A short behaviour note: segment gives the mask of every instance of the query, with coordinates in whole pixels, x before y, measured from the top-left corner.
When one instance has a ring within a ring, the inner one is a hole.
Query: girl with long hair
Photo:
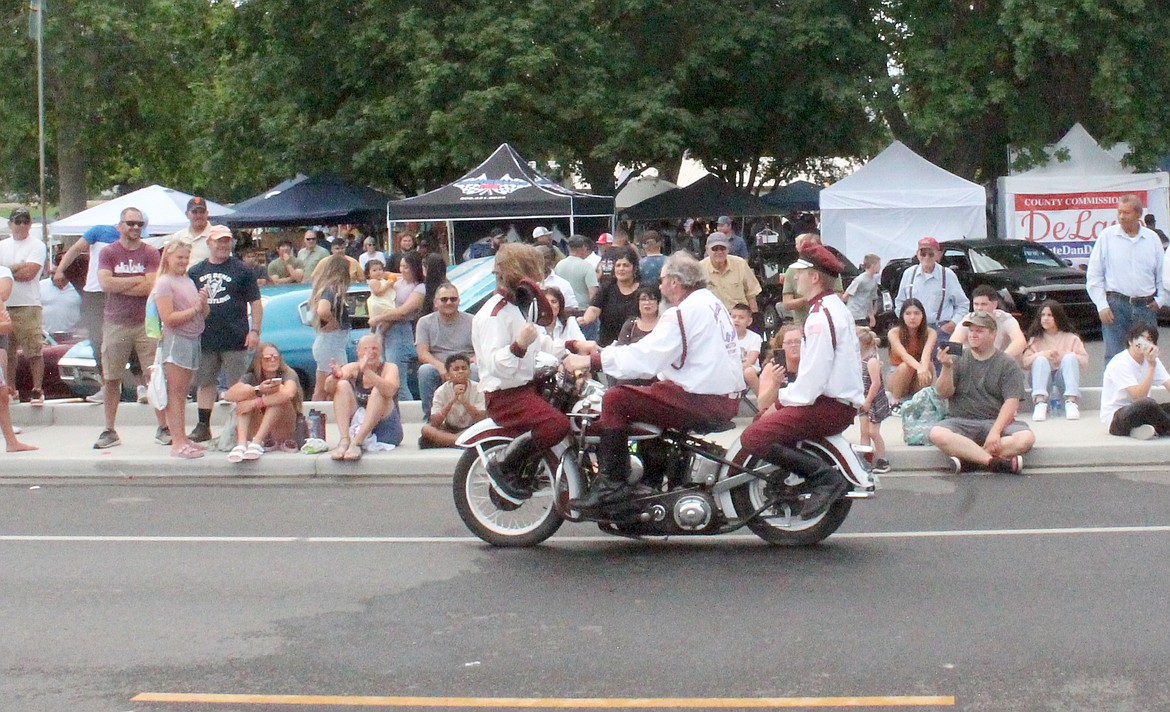
[[[297,450],[296,433],[297,416],[301,413],[303,397],[298,376],[284,361],[279,349],[272,343],[261,343],[254,353],[249,368],[240,381],[229,388],[224,397],[227,401],[235,404],[237,436],[237,444],[228,455],[228,460],[234,463],[258,459],[266,450],[275,447],[291,452]]]
[[[631,247],[613,247],[607,252],[607,256],[612,256],[614,268],[613,278],[604,280],[579,322],[583,326],[600,319],[599,345],[604,346],[614,342],[628,319],[638,317],[638,290],[640,286],[638,279],[638,267],[639,259],[636,251]]]
[[[316,333],[312,348],[312,352],[316,365],[316,373],[313,396],[313,400],[326,400],[325,381],[335,365],[342,365],[348,362],[347,347],[352,327],[351,317],[346,302],[350,281],[349,265],[344,256],[333,255],[325,259],[326,265],[314,281],[309,301],[314,315],[314,328]]]
[[[890,394],[899,402],[932,384],[935,373],[931,359],[937,340],[937,333],[927,325],[923,303],[914,297],[904,302],[896,325],[890,329],[887,335],[891,363],[894,367],[888,382]]]
[[[164,369],[167,389],[166,423],[171,439],[171,456],[188,459],[200,458],[204,455],[205,448],[189,439],[185,427],[186,404],[194,371],[198,368],[201,352],[201,337],[205,324],[205,318],[210,311],[207,288],[196,290],[194,283],[187,275],[191,250],[188,245],[176,240],[165,246],[160,259],[159,274],[154,286],[153,297],[160,318],[162,334],[156,364]]]
[[[576,340],[584,342],[585,338],[575,319],[570,319],[564,311],[564,293],[558,287],[545,287],[544,292],[553,313],[554,321],[551,327],[546,328],[545,332],[555,340],[564,341]]]
[[[422,257],[416,252],[406,252],[399,263],[399,277],[392,285],[395,301],[395,308],[370,318],[370,330],[378,329],[383,337],[382,356],[386,362],[396,364],[398,371],[400,400],[416,400],[408,384],[408,375],[412,359],[417,359],[417,351],[414,344],[414,325],[420,315],[424,303],[425,289]]]
[[[1083,343],[1061,305],[1053,300],[1044,300],[1038,315],[1027,331],[1028,343],[1021,357],[1023,367],[1031,371],[1031,385],[1034,402],[1033,421],[1042,421],[1048,418],[1050,386],[1061,385],[1065,402],[1065,418],[1071,420],[1079,419],[1079,382],[1081,369],[1088,366],[1088,355]]]

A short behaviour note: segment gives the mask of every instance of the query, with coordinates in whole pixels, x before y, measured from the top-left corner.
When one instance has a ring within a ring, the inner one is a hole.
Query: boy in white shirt
[[[1159,358],[1158,329],[1140,322],[1131,327],[1125,335],[1126,348],[1111,358],[1104,371],[1100,417],[1102,423],[1108,425],[1110,435],[1127,436],[1141,440],[1170,435],[1170,404],[1160,404],[1149,396],[1154,387],[1161,386],[1170,392],[1170,375]]]
[[[434,393],[431,411],[428,415],[429,421],[423,424],[419,445],[420,449],[440,447],[454,447],[459,434],[486,415],[485,397],[476,383],[470,380],[471,368],[469,355],[460,353],[449,356],[444,363],[447,379]]]
[[[748,329],[752,321],[752,313],[748,304],[738,303],[731,310],[730,314],[732,322],[736,329],[737,345],[739,346],[745,383],[752,393],[758,395],[759,389],[759,377],[760,369],[759,358],[762,345],[762,336]]]

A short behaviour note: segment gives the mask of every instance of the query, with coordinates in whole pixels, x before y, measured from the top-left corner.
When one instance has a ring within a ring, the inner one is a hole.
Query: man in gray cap
[[[1035,437],[1026,424],[1016,419],[1019,403],[1025,396],[1024,375],[1015,360],[995,348],[997,322],[988,312],[975,311],[962,320],[970,347],[960,356],[943,347],[938,350],[940,369],[935,385],[939,396],[949,400],[948,417],[933,427],[929,434],[930,441],[948,456],[952,472],[957,474],[972,466],[1007,474],[1021,474],[1024,454],[1034,446]],[[961,344],[949,343],[951,349],[961,349]]]
[[[729,241],[726,235],[720,232],[716,232],[709,235],[706,243],[707,255],[700,263],[708,281],[710,291],[730,310],[737,304],[747,304],[753,313],[759,312],[757,297],[762,291],[760,284],[749,264],[745,259],[729,254]]]
[[[729,216],[720,216],[717,221],[717,231],[727,236],[729,243],[729,248],[730,254],[746,260],[749,259],[748,247],[744,238],[734,232],[732,220]]]
[[[42,386],[44,371],[42,324],[43,318],[39,281],[47,256],[47,250],[43,241],[30,237],[31,213],[23,206],[12,209],[9,223],[12,237],[0,242],[0,265],[11,270],[13,281],[12,292],[5,302],[12,321],[7,368],[12,387],[16,384],[15,376],[19,350],[23,351],[29,362],[33,380],[30,401],[33,405],[44,405]]]

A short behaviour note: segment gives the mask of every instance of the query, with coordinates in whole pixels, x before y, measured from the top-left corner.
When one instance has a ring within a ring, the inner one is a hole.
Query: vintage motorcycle
[[[605,387],[595,380],[566,373],[553,358],[540,355],[535,380],[544,398],[568,416],[572,433],[559,444],[530,458],[516,480],[530,495],[518,505],[500,496],[487,472],[487,457],[504,449],[514,438],[488,418],[477,423],[461,434],[457,444],[465,450],[456,467],[452,489],[457,510],[465,525],[480,539],[499,547],[525,547],[539,544],[554,534],[564,522],[594,521],[606,533],[627,537],[725,534],[745,527],[773,545],[810,546],[830,536],[843,523],[855,499],[874,498],[879,484],[862,455],[864,450],[839,435],[800,442],[797,448],[834,466],[847,480],[851,489],[819,516],[805,521],[799,515],[810,490],[803,476],[742,452],[737,441],[726,448],[702,436],[733,429],[733,422],[714,423],[702,431],[682,432],[636,423],[630,434],[631,484],[639,483],[630,500],[586,513],[570,509],[568,501],[586,492],[597,477],[598,420]]]

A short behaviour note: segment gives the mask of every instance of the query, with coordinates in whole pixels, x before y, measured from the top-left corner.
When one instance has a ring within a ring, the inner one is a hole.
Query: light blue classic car
[[[314,335],[313,328],[302,323],[299,312],[300,305],[307,301],[310,289],[308,284],[265,286],[261,291],[264,314],[261,341],[274,343],[280,350],[286,363],[298,373],[306,393],[311,393],[316,370],[311,351]],[[473,314],[495,289],[493,256],[468,261],[448,268],[447,277],[460,291],[460,309]],[[62,380],[79,396],[86,397],[97,392],[100,385],[90,342],[86,340],[78,343],[62,357],[59,366]],[[356,358],[356,342],[369,331],[365,302],[370,293],[365,283],[351,285],[346,302],[354,324],[348,352],[351,360]],[[133,389],[124,384],[123,393],[125,399],[132,399]]]

